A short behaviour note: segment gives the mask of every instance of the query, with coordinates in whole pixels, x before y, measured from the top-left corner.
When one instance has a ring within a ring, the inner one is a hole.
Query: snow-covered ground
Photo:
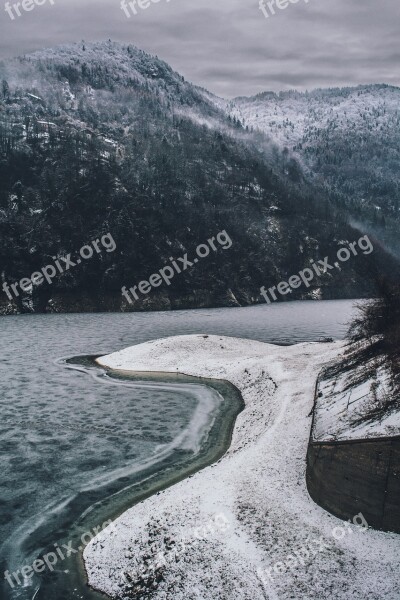
[[[192,375],[227,379],[240,389],[246,406],[237,419],[230,450],[217,463],[135,506],[118,518],[105,539],[94,538],[83,554],[90,584],[115,598],[151,598],[169,600],[305,599],[360,600],[399,600],[400,536],[360,528],[344,523],[317,506],[309,497],[305,483],[306,454],[309,437],[316,377],[322,365],[336,357],[342,348],[341,343],[325,344],[312,343],[283,347],[226,337],[194,335],[163,339],[139,345],[102,358],[99,362],[114,369],[181,372]],[[128,592],[121,571],[152,591],[139,596]],[[139,569],[148,566],[140,576]]]
[[[375,409],[380,409],[392,394],[389,375],[381,366],[373,379],[369,377],[363,382],[349,386],[349,373],[343,373],[338,376],[323,379],[319,382],[318,391],[321,395],[317,401],[313,437],[315,441],[341,440],[383,437],[400,435],[400,410],[382,411],[373,418],[366,418]],[[361,366],[356,372],[365,370],[365,366]],[[352,372],[353,378],[356,373]]]

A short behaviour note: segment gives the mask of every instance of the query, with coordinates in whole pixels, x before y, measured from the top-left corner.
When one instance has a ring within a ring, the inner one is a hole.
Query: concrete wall
[[[307,471],[306,475],[308,491],[315,502],[336,516],[346,520],[351,519],[361,511],[371,528],[400,533],[400,437],[374,439],[330,442],[315,442],[310,440],[307,456]]]

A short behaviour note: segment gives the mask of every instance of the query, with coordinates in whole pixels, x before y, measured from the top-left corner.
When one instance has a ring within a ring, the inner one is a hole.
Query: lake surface
[[[1,475],[0,498],[0,569],[15,572],[61,541],[70,540],[90,524],[102,525],[107,515],[112,516],[140,494],[145,495],[153,479],[163,475],[166,482],[174,478],[174,470],[183,474],[202,460],[212,447],[218,448],[218,435],[224,428],[227,390],[188,378],[160,381],[114,381],[101,370],[78,361],[74,369],[66,368],[65,357],[106,354],[138,343],[167,336],[196,333],[219,334],[281,344],[315,341],[323,337],[342,339],[355,312],[354,301],[330,301],[325,302],[297,302],[241,308],[149,313],[54,315],[30,315],[2,317],[0,345],[1,407],[0,456]],[[49,587],[38,588],[38,579],[20,576],[22,585],[3,583],[1,598],[13,600],[54,600],[89,597],[78,590],[67,589],[62,595],[62,573],[68,570],[63,562],[46,579]]]

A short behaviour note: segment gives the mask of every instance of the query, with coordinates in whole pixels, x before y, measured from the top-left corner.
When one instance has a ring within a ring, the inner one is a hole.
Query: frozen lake
[[[220,334],[280,344],[315,341],[323,337],[343,338],[355,309],[353,301],[331,301],[327,302],[298,302],[242,308],[150,313],[118,314],[32,315],[3,317],[1,343],[2,421],[0,436],[1,466],[0,510],[1,570],[14,571],[31,562],[56,542],[68,540],[89,521],[87,515],[92,513],[91,522],[113,513],[119,500],[106,502],[106,498],[133,498],[136,493],[131,486],[140,481],[140,473],[145,469],[148,477],[191,461],[195,463],[211,432],[211,424],[223,408],[223,391],[195,382],[181,380],[161,382],[138,381],[126,382],[110,381],[95,369],[71,370],[60,364],[60,358],[82,355],[106,354],[138,343],[167,336],[194,333]],[[24,599],[54,600],[54,592],[37,591],[37,581],[27,578],[22,586],[3,583],[1,597],[8,600]],[[69,589],[63,594],[57,589],[57,600],[83,597]],[[54,581],[61,577],[62,566],[51,575]]]

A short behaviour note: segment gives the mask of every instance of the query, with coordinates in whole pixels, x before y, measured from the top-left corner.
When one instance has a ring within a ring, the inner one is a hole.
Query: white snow
[[[313,436],[315,441],[322,441],[356,439],[400,435],[400,410],[394,410],[390,412],[386,411],[374,418],[366,418],[374,408],[379,408],[392,394],[390,383],[390,375],[380,366],[374,378],[370,377],[358,384],[349,386],[348,373],[341,374],[333,378],[320,379],[318,390],[322,395],[318,399],[315,412],[315,420]],[[358,369],[357,373],[366,369],[366,365]]]
[[[276,94],[271,92],[248,98],[244,97],[237,98],[226,103],[226,110],[231,116],[239,119],[243,125],[258,129],[269,135],[281,146],[294,146],[301,143],[304,148],[314,144],[321,130],[331,131],[336,129],[343,132],[352,131],[356,125],[358,131],[381,133],[388,128],[393,128],[398,121],[399,113],[399,88],[384,86],[362,86],[358,88],[315,90],[310,93],[300,93],[293,90]]]
[[[231,446],[222,459],[185,480],[131,508],[116,520],[106,539],[95,538],[85,549],[84,556],[90,585],[114,597],[125,598],[121,571],[134,572],[151,557],[158,561],[157,555],[184,537],[188,542],[178,556],[168,554],[163,575],[149,598],[172,600],[294,599],[315,600],[381,599],[399,600],[400,536],[371,530],[364,531],[346,526],[342,539],[338,540],[334,534],[343,523],[320,508],[309,497],[305,482],[305,459],[309,437],[316,376],[323,364],[337,357],[343,344],[304,344],[288,347],[279,347],[254,341],[215,336],[196,335],[162,339],[142,344],[102,358],[98,362],[114,369],[180,372],[192,375],[227,379],[240,389],[246,406],[237,419]],[[310,540],[323,540],[328,547],[316,551],[287,570],[288,557],[310,545]],[[207,527],[217,514],[223,514],[229,525],[228,530],[218,529],[193,541],[194,527]],[[266,573],[272,566],[271,579]]]
[[[30,93],[27,93],[27,97],[28,96],[33,99],[41,101],[44,101],[40,97]]]

